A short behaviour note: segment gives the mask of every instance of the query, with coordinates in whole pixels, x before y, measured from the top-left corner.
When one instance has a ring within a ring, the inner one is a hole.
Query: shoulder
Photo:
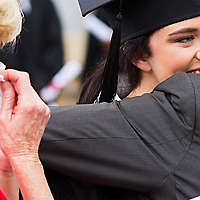
[[[148,94],[144,94],[143,96],[126,99],[118,103],[118,107],[121,112],[129,122],[135,129],[140,130],[144,133],[148,133],[147,135],[149,142],[154,143],[156,137],[160,138],[159,142],[167,142],[168,138],[173,139],[177,139],[177,137],[182,137],[190,131],[192,131],[195,126],[197,109],[196,106],[196,100],[195,87],[191,75],[184,73],[180,73],[173,76],[160,84],[155,88],[153,92]],[[173,131],[169,131],[173,128],[173,130],[181,131],[182,134],[176,136]],[[164,138],[161,133],[164,129],[166,133]],[[195,84],[200,85],[200,78]]]

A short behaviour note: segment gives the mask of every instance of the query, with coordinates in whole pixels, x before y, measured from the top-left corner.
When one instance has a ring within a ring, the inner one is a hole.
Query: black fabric
[[[152,93],[118,102],[97,104],[95,105],[80,105],[60,107],[51,107],[52,115],[45,132],[40,148],[40,157],[45,168],[47,168],[63,175],[63,179],[69,177],[80,182],[102,187],[120,189],[124,200],[133,199],[175,200],[185,200],[200,196],[200,140],[199,134],[200,128],[199,119],[200,107],[198,102],[200,102],[200,75],[180,73],[158,85]],[[82,199],[88,199],[84,195]]]
[[[62,42],[61,27],[55,8],[50,0],[31,0],[32,9],[31,13],[25,13],[25,16],[22,33],[17,41],[16,48],[14,52],[11,51],[9,47],[7,51],[0,51],[0,60],[8,66],[6,67],[29,72],[32,84],[35,90],[38,92],[45,86],[46,86],[59,69],[63,66],[64,59],[63,56],[63,49]]]
[[[185,20],[200,15],[200,1],[198,0],[147,0],[136,0],[138,1],[130,0],[123,0],[123,8],[122,31],[122,36],[121,41],[122,43],[128,40],[142,35],[170,24]],[[83,16],[90,12],[98,8],[103,7],[106,11],[108,18],[111,22],[110,24],[112,25],[112,21],[115,20],[117,11],[120,7],[115,5],[119,3],[119,0],[103,0],[99,1],[89,0],[79,0],[80,6],[82,10]]]
[[[80,7],[82,11],[83,16],[87,15],[89,12],[93,11],[98,8],[103,6],[104,5],[109,4],[107,3],[114,1],[112,0],[96,0],[94,1],[90,0],[81,0],[80,2],[79,0]]]
[[[79,182],[66,176],[62,176],[64,175],[53,170],[45,169],[46,178],[47,178],[49,185],[55,200],[125,200],[133,200],[132,198],[134,195],[134,200],[137,196],[137,200],[145,200],[149,199],[143,194],[136,194],[135,192],[127,190],[123,190],[118,188],[105,187],[101,187],[96,185],[92,185],[84,183]]]
[[[119,50],[121,35],[121,15],[119,12],[117,19],[115,20],[115,24],[113,30],[113,34],[112,36],[111,43],[109,51],[105,65],[102,80],[102,86],[101,86],[100,102],[109,102],[113,101],[114,97],[116,96],[118,80],[119,65],[119,61],[120,49]]]

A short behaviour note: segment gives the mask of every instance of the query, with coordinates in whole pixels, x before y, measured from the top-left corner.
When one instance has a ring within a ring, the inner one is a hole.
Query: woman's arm
[[[159,86],[155,92],[144,96],[125,100],[121,102],[107,103],[92,105],[81,105],[58,107],[51,107],[51,116],[41,143],[40,150],[40,157],[42,162],[45,167],[82,181],[100,185],[132,189],[145,192],[160,186],[163,180],[179,159],[183,152],[179,150],[184,148],[180,142],[180,138],[182,138],[186,135],[193,135],[192,130],[187,127],[194,124],[195,103],[192,102],[195,98],[191,83],[186,74],[181,74],[172,78]],[[181,134],[174,134],[174,130]],[[184,91],[179,88],[184,86]],[[167,151],[170,156],[165,156]],[[176,118],[178,114],[181,118]],[[181,122],[180,119],[186,119]],[[153,179],[148,178],[153,176]]]
[[[46,129],[40,148],[40,157],[44,167],[54,170],[81,181],[106,186],[117,187],[127,189],[133,189],[136,191],[146,192],[146,191],[159,186],[167,175],[168,171],[162,164],[153,152],[142,138],[143,133],[133,127],[122,114],[116,102],[112,104],[105,103],[104,104],[90,105],[81,105],[51,108],[52,116]],[[156,174],[153,179],[149,179],[152,174]]]
[[[0,110],[0,143],[2,151],[4,152],[10,163],[17,180],[24,199],[39,200],[37,199],[48,200],[53,199],[44,174],[42,166],[38,157],[38,148],[44,129],[49,118],[49,109],[42,101],[31,87],[29,78],[27,74],[22,72],[18,72],[13,70],[9,70],[2,72],[6,81],[7,82],[1,83],[2,95],[2,106]]]

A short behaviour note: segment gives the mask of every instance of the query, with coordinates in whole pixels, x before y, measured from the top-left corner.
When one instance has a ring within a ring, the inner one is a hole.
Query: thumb
[[[11,119],[11,118],[15,104],[16,104],[16,96],[14,88],[10,82],[6,81],[7,82],[2,82],[0,83],[1,95],[0,97],[2,102],[1,104],[0,115],[2,115],[2,117],[7,117],[5,118]]]

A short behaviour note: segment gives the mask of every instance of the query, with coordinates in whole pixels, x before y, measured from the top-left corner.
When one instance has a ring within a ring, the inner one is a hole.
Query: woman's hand
[[[29,159],[38,159],[38,147],[46,125],[49,119],[50,115],[49,109],[43,101],[39,97],[32,87],[30,83],[29,77],[27,73],[13,70],[6,70],[1,73],[6,81],[7,82],[1,83],[2,95],[2,106],[0,110],[0,144],[2,149],[6,156],[10,159],[16,158]]]

